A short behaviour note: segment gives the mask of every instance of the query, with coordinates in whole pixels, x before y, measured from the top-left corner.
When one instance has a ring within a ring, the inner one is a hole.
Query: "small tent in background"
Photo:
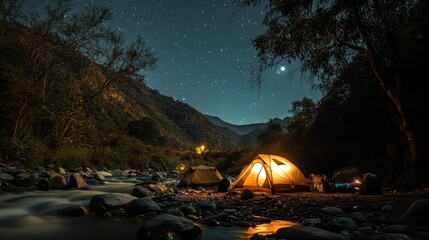
[[[240,190],[265,191],[274,193],[279,192],[298,191],[310,189],[308,181],[302,172],[292,163],[288,160],[280,156],[275,155],[259,154],[254,158],[252,162],[245,166],[242,170],[236,181],[232,184],[230,189]]]
[[[223,178],[221,174],[217,169],[216,167],[212,167],[203,165],[199,165],[199,166],[192,167],[187,170],[184,175],[176,186],[177,187],[187,187],[210,186],[214,186],[218,185]]]

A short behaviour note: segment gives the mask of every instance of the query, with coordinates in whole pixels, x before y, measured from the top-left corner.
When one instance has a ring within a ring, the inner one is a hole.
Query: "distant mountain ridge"
[[[245,135],[257,129],[262,129],[265,127],[266,123],[257,123],[249,124],[239,125],[228,123],[219,118],[220,117],[208,115],[204,115],[209,119],[210,122],[219,127],[225,127],[229,129],[239,135]]]
[[[224,121],[220,118],[216,116],[212,116],[205,113],[206,118],[214,125],[218,128],[219,131],[229,138],[232,143],[243,146],[248,146],[256,143],[257,137],[261,132],[265,129],[269,122],[263,123],[258,123],[238,125],[229,123]],[[285,128],[289,120],[289,117],[285,117],[284,119],[275,118],[270,121],[279,123]]]

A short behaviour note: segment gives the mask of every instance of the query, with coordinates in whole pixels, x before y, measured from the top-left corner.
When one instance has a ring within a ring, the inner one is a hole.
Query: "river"
[[[52,239],[61,240],[87,240],[102,239],[111,240],[137,239],[136,234],[140,227],[139,223],[128,221],[124,218],[118,218],[114,216],[109,218],[101,217],[92,214],[85,217],[68,217],[57,213],[61,210],[69,206],[88,206],[90,200],[92,196],[99,194],[115,192],[120,193],[130,193],[137,181],[136,179],[110,179],[110,181],[106,181],[104,185],[89,185],[83,190],[65,190],[35,191],[19,193],[12,193],[6,192],[0,193],[0,239],[3,240],[48,240]],[[207,226],[203,224],[198,225],[202,228],[202,240],[239,239],[249,239],[253,234],[258,233],[263,235],[275,232],[278,228],[296,225],[294,222],[276,220],[266,224],[261,224],[251,228],[215,226]]]

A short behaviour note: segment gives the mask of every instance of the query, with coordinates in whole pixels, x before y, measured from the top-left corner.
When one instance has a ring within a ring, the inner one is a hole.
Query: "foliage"
[[[92,158],[92,150],[88,148],[84,147],[68,146],[63,146],[58,149],[51,152],[47,157],[48,161],[64,167],[70,168],[85,167],[90,167]]]
[[[394,52],[390,49],[398,49],[410,40],[419,36],[412,33],[413,27],[409,25],[414,23],[412,19],[415,8],[419,7],[419,1],[415,0],[403,1],[396,0],[387,2],[369,1],[311,1],[292,0],[288,1],[269,0],[267,4],[268,11],[263,22],[268,27],[266,32],[256,37],[253,41],[261,61],[262,68],[271,67],[283,60],[299,60],[303,65],[302,71],[308,71],[320,80],[322,89],[328,90],[332,82],[345,66],[351,62],[357,55],[366,54],[374,48],[378,58],[387,66],[394,63]],[[239,3],[245,5],[261,4],[260,0],[244,0]]]
[[[314,119],[314,118],[316,114],[316,110],[317,106],[312,99],[308,98],[309,97],[304,97],[302,100],[293,102],[292,104],[292,108],[288,111],[291,113],[295,116],[302,115],[300,116],[305,116],[310,119]]]
[[[275,123],[277,122],[270,121],[267,127],[258,135],[257,139],[257,143],[262,146],[270,146],[278,144],[283,138],[284,136],[284,130],[280,123]]]
[[[128,131],[130,135],[135,137],[139,139],[148,144],[161,144],[165,143],[165,140],[161,132],[161,129],[158,122],[157,122],[153,119],[149,117],[145,117],[140,120],[136,121],[130,121],[128,124]]]
[[[14,154],[16,154],[16,156],[20,156],[23,163],[27,165],[28,166],[38,166],[42,165],[47,162],[46,161],[46,155],[49,150],[44,143],[39,140],[36,138],[29,136],[27,136],[20,144],[16,146],[14,150]]]
[[[180,128],[183,132],[196,142],[200,144],[203,143],[209,143],[211,148],[224,147],[228,146],[228,140],[208,121],[204,115],[195,113],[198,111],[192,108],[187,104],[183,103],[179,101],[175,101],[166,112],[167,116],[173,120]]]
[[[240,159],[243,154],[244,151],[239,149],[235,149],[237,150],[231,150],[233,151],[215,153],[211,152],[210,154],[216,154],[216,156],[214,157],[216,164],[217,169],[221,172],[227,175],[228,175],[233,172],[234,168],[236,168],[237,161]]]
[[[288,121],[287,126],[288,138],[298,138],[304,134],[306,130],[310,127],[314,120],[316,116],[317,112],[317,106],[314,101],[306,97],[300,101],[296,101],[292,103],[292,107],[290,111],[294,116]]]
[[[395,125],[394,119],[389,118],[389,113],[392,109],[381,107],[386,105],[387,99],[380,95],[376,81],[361,81],[361,79],[371,79],[371,73],[357,60],[341,76],[321,101],[317,108],[317,114],[311,123],[302,134],[293,137],[289,136],[285,146],[293,157],[299,160],[302,167],[310,171],[329,175],[337,168],[342,166],[359,165],[363,171],[374,172],[384,180],[384,184],[390,186],[397,180],[394,176],[399,176],[403,168],[401,163],[404,149],[400,131]],[[349,90],[345,99],[344,95],[344,86]]]
[[[126,47],[122,34],[107,28],[105,23],[111,18],[111,11],[104,7],[91,4],[85,5],[82,11],[74,12],[72,4],[67,0],[59,0],[47,5],[43,12],[34,11],[29,13],[19,10],[20,4],[12,1],[2,1],[0,12],[3,12],[2,33],[1,42],[3,47],[1,56],[7,56],[4,64],[5,74],[4,78],[9,84],[10,88],[6,97],[2,99],[2,105],[9,109],[12,131],[12,147],[28,133],[28,126],[33,126],[33,122],[49,123],[44,126],[49,128],[40,133],[50,140],[52,147],[59,147],[82,119],[83,107],[91,100],[107,89],[110,85],[122,79],[140,81],[142,77],[141,70],[151,69],[155,66],[156,58],[150,49],[140,37],[133,43]],[[84,88],[82,82],[85,78],[85,71],[72,74],[74,69],[84,68],[84,65],[99,65],[105,74],[101,75],[97,85],[91,88]],[[28,17],[25,21],[18,16],[22,13]],[[11,18],[12,13],[17,16]]]

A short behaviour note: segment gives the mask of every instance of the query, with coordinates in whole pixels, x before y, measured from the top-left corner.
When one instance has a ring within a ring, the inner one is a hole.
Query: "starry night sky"
[[[260,91],[251,84],[252,77],[252,68],[257,67],[256,51],[251,45],[251,39],[265,31],[262,23],[265,12],[265,7],[251,8],[245,8],[237,12],[237,4],[228,0],[93,0],[73,0],[77,6],[90,3],[102,5],[112,9],[114,15],[110,24],[125,34],[127,40],[133,41],[139,33],[154,50],[159,59],[156,70],[144,73],[148,86],[158,90],[163,94],[187,103],[201,112],[219,117],[225,121],[235,124],[243,124],[265,122],[276,117],[282,118],[286,117],[293,101],[300,100],[305,96],[317,99],[320,95],[309,87],[309,83],[302,81],[298,64],[286,65],[280,65],[273,69],[268,70],[263,74],[264,83]]]

